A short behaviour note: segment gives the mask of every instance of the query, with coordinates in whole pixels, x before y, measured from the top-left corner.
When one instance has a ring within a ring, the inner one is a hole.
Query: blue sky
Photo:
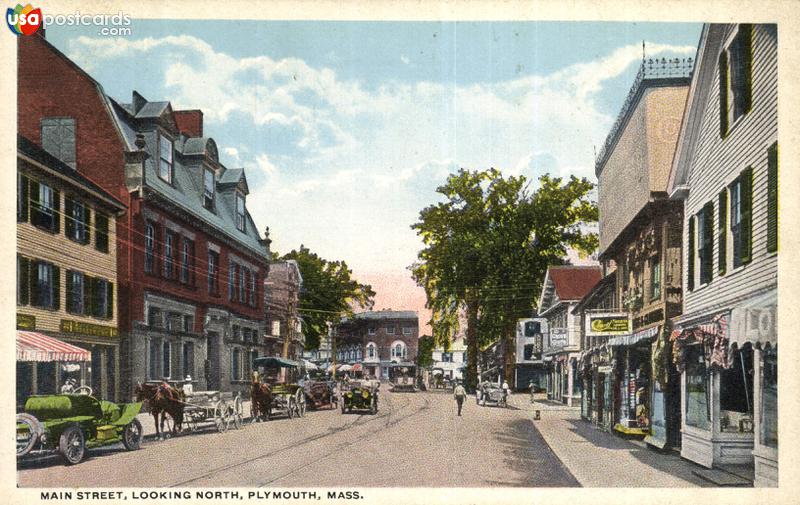
[[[270,225],[274,248],[283,253],[303,243],[327,258],[346,260],[356,272],[401,274],[415,259],[420,243],[409,227],[423,207],[435,200],[435,188],[457,167],[477,168],[496,167],[507,173],[537,177],[544,173],[593,177],[593,147],[601,145],[627,93],[641,59],[643,39],[650,57],[694,57],[701,28],[699,24],[508,22],[389,22],[175,21],[133,19],[131,37],[111,38],[98,36],[95,28],[51,27],[48,39],[93,75],[110,95],[127,103],[134,88],[150,100],[170,100],[175,108],[202,108],[205,114],[205,133],[215,138],[227,167],[245,166],[251,190],[247,205],[260,229]]]

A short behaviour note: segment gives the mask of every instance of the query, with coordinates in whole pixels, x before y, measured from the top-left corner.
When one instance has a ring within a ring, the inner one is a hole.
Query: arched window
[[[396,341],[392,343],[391,350],[391,357],[394,359],[403,359],[406,355],[406,344],[402,341]]]

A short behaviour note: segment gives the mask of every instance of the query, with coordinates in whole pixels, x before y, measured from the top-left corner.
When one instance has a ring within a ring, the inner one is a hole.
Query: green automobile
[[[362,382],[356,381],[349,383],[342,395],[341,410],[343,414],[355,410],[369,410],[371,414],[376,414],[378,410],[378,389],[372,381],[364,381]]]
[[[58,452],[68,465],[77,464],[83,460],[87,449],[121,442],[127,450],[137,450],[140,446],[143,431],[141,423],[136,418],[142,407],[142,403],[117,404],[100,400],[87,394],[57,394],[29,396],[25,404],[24,411],[16,415],[17,458],[33,453]]]

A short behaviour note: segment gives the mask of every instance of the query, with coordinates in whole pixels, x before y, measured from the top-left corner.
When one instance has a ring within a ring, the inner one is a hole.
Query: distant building
[[[459,380],[463,380],[463,370],[466,366],[467,359],[467,348],[464,335],[460,334],[453,339],[446,351],[443,347],[435,347],[432,352],[432,368],[434,376],[437,375],[437,369],[444,378]]]
[[[517,390],[528,390],[531,381],[536,389],[546,389],[547,383],[548,369],[543,359],[543,352],[547,337],[549,333],[547,318],[526,318],[518,320],[515,337],[515,372],[514,385]]]
[[[304,341],[299,310],[300,291],[302,287],[302,277],[297,262],[293,260],[272,262],[265,283],[266,305],[266,326],[267,354],[286,357],[292,359],[297,359],[303,355]]]

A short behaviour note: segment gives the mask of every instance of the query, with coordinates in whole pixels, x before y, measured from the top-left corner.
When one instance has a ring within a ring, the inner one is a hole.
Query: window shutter
[[[753,172],[752,167],[748,167],[741,173],[742,182],[741,186],[742,190],[741,200],[742,212],[742,232],[743,236],[742,259],[743,264],[749,263],[752,259],[752,207],[753,185]]]
[[[76,225],[74,218],[74,203],[72,199],[68,197],[65,197],[64,207],[65,219],[65,235],[69,238],[74,238]]]
[[[29,265],[30,271],[29,279],[30,293],[30,299],[31,305],[38,305],[40,298],[40,293],[38,281],[38,270],[40,262],[36,261],[31,261]]]
[[[703,263],[704,279],[700,282],[707,283],[713,279],[713,265],[714,229],[714,208],[713,201],[709,201],[704,207],[703,215],[704,223],[704,237],[702,237],[704,250],[704,255],[702,259]]]
[[[778,248],[778,147],[777,142],[770,146],[768,153],[768,192],[767,215],[767,252],[775,252]]]
[[[720,125],[720,135],[723,139],[726,137],[728,130],[728,96],[727,92],[728,72],[728,64],[727,51],[723,50],[720,55],[719,62],[719,103]]]
[[[74,302],[73,287],[73,272],[67,269],[66,276],[66,311],[69,313],[73,313]]]
[[[753,26],[749,24],[743,24],[739,27],[742,46],[743,60],[743,100],[745,113],[749,112],[752,107],[752,94],[753,40]]]
[[[30,210],[30,220],[32,224],[36,225],[41,223],[41,215],[39,203],[39,196],[40,186],[38,182],[34,180],[30,180],[29,185],[29,192],[30,196],[29,200],[31,205]]]
[[[688,231],[688,246],[687,269],[687,284],[690,291],[694,289],[694,268],[695,246],[695,219],[693,215],[689,220]]]
[[[60,269],[57,265],[52,267],[53,279],[53,283],[52,287],[53,291],[53,295],[52,300],[53,300],[53,304],[52,308],[55,310],[60,310]]]
[[[19,255],[20,271],[18,282],[19,286],[19,305],[29,305],[30,283],[30,259],[20,256]]]
[[[55,233],[59,233],[60,231],[61,211],[60,200],[60,192],[54,188],[53,193],[53,226],[52,231]]]
[[[83,210],[83,217],[85,234],[83,244],[91,244],[91,230],[92,226],[91,217],[91,211],[88,205],[84,205]]]
[[[93,278],[86,275],[84,275],[83,285],[84,295],[84,304],[83,311],[84,315],[92,315],[94,311],[93,286]]]
[[[113,282],[106,282],[107,292],[106,318],[111,319],[113,318],[114,297],[113,294]]]
[[[22,175],[21,177],[20,196],[20,207],[18,217],[19,215],[18,221],[24,222],[28,222],[29,206],[29,180],[26,176]]]
[[[727,246],[727,190],[723,189],[719,194],[718,201],[718,270],[720,275],[724,275],[726,271],[727,260],[726,256]]]

